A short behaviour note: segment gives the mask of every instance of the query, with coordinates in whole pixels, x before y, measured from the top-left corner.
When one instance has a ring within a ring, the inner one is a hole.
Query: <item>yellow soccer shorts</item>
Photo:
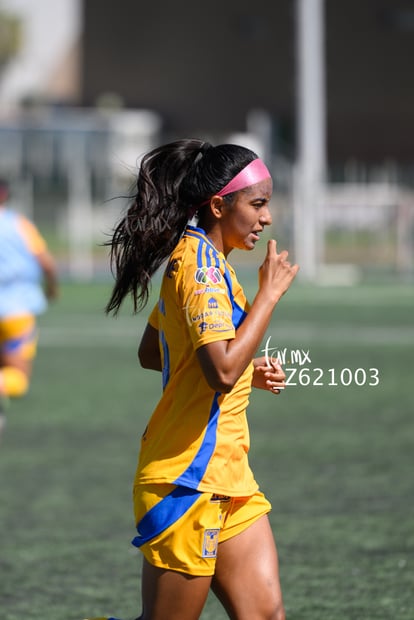
[[[0,375],[0,379],[2,386],[2,390],[8,397],[20,397],[27,393],[29,385],[29,379],[27,373],[19,367],[18,360],[29,362],[35,357],[37,348],[37,334],[35,317],[31,315],[20,315],[20,316],[0,318],[0,360],[1,366]]]
[[[28,314],[11,317],[0,318],[0,352],[7,355],[17,354],[23,358],[29,360],[34,358],[36,354],[38,335],[37,337],[36,321],[34,316]]]
[[[244,531],[256,520],[271,510],[271,504],[260,491],[249,497],[230,497],[202,492],[170,484],[139,484],[134,487],[134,506],[137,535],[131,542],[139,548],[149,563],[160,568],[181,572],[195,576],[210,576],[214,574],[219,543],[224,541]]]

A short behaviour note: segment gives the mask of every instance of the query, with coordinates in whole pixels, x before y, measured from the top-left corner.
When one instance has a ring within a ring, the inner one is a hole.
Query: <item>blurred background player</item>
[[[57,264],[48,249],[45,241],[35,226],[24,216],[5,206],[9,197],[8,183],[0,179],[0,409],[4,409],[9,398],[21,397],[27,393],[29,387],[33,361],[36,353],[37,340],[36,317],[47,309],[47,300],[56,299],[58,292]],[[0,426],[5,425],[3,416]]]

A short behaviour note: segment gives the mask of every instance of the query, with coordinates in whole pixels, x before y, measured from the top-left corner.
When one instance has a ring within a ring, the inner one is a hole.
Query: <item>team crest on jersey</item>
[[[204,284],[212,283],[213,284],[219,284],[222,280],[222,276],[218,268],[213,266],[209,267],[201,267],[197,269],[194,276],[197,283]]]
[[[209,558],[213,558],[217,557],[218,538],[220,529],[206,529],[204,533],[203,547],[202,552],[202,557]]]
[[[214,309],[218,308],[218,304],[217,300],[213,297],[210,297],[208,301],[208,308],[213,309]]]

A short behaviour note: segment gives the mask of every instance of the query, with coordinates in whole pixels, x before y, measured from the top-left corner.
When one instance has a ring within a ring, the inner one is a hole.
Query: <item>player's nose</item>
[[[265,207],[261,212],[259,218],[259,220],[260,224],[264,226],[269,225],[272,223],[272,216],[268,207]]]

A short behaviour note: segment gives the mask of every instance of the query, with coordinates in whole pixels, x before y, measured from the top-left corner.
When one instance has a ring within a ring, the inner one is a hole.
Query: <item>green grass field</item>
[[[400,285],[345,288],[314,288],[295,283],[276,311],[268,335],[270,345],[292,356],[292,351],[305,351],[309,359],[300,378],[305,385],[290,386],[279,398],[263,392],[253,393],[249,413],[252,440],[251,462],[262,488],[274,505],[271,520],[279,550],[282,584],[288,620],[414,620],[414,400],[413,396],[414,288]],[[92,285],[64,285],[60,301],[41,319],[41,338],[30,394],[9,407],[8,423],[0,445],[0,620],[80,620],[86,616],[113,615],[129,620],[140,613],[139,579],[141,559],[129,543],[134,534],[131,488],[140,436],[160,392],[160,377],[138,368],[135,349],[147,315],[133,317],[126,309],[117,320],[103,315],[109,284]],[[203,611],[202,620],[220,620],[225,614],[212,595]],[[256,279],[246,268],[239,276],[247,291],[253,293]],[[369,386],[375,380],[373,368],[378,369],[379,385]]]

